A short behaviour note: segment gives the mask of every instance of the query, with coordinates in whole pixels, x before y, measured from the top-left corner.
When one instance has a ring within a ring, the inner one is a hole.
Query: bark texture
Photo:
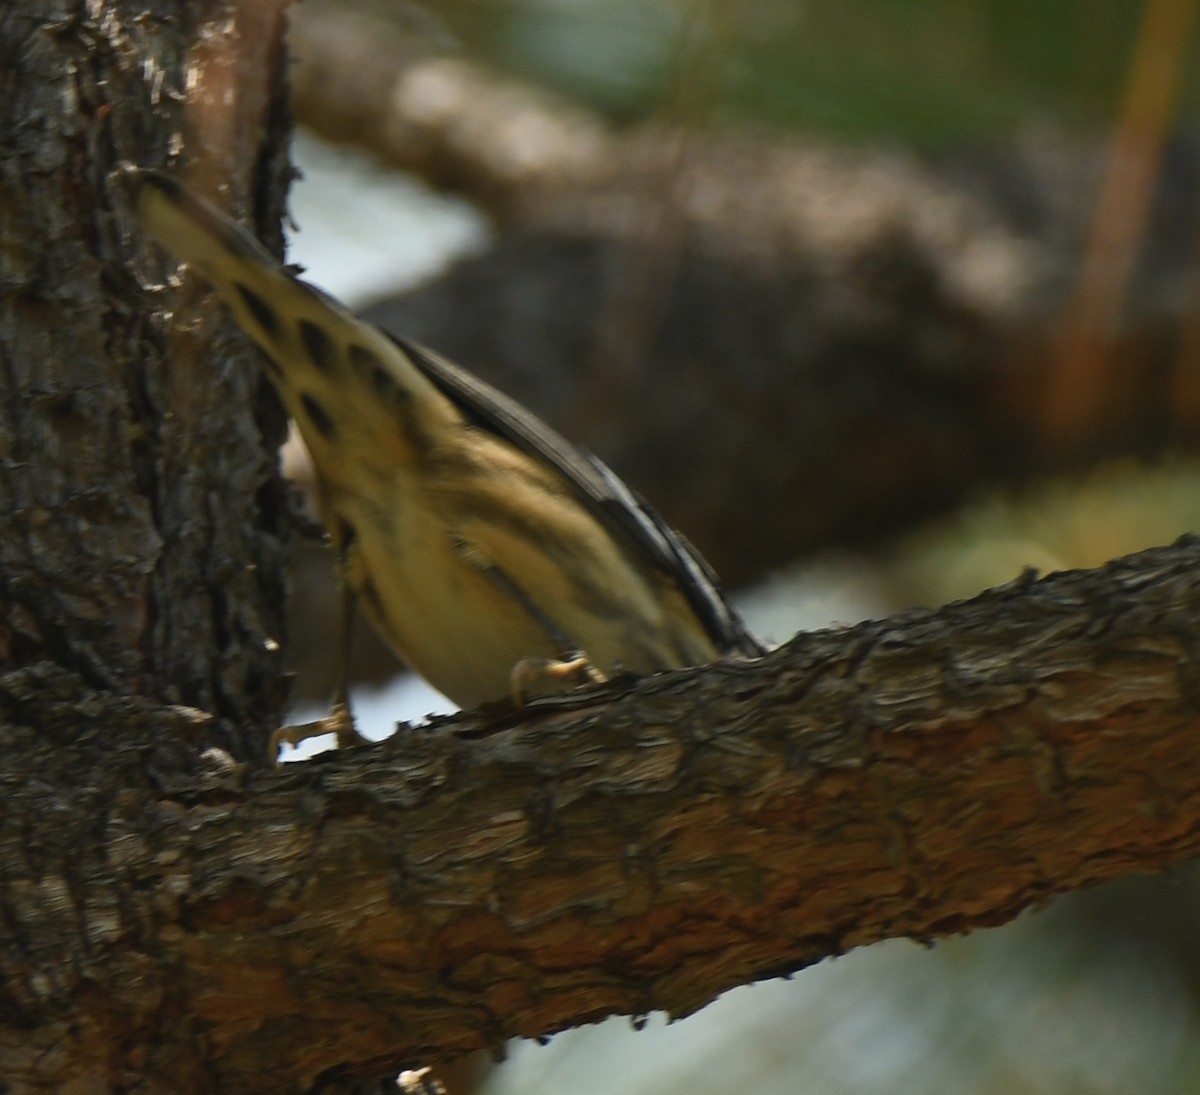
[[[689,1012],[735,984],[796,971],[826,956],[893,935],[925,939],[1004,921],[1032,902],[1132,870],[1161,870],[1200,852],[1200,644],[1200,542],[1186,541],[1089,571],[1021,581],[959,605],[801,637],[766,658],[610,685],[521,717],[468,715],[401,732],[388,743],[257,773],[196,749],[196,714],[97,693],[81,706],[79,681],[58,668],[29,668],[0,678],[0,707],[9,730],[0,836],[4,881],[0,1071],[19,1090],[63,1090],[89,1076],[94,1090],[285,1091],[442,1060],[517,1035],[539,1035],[615,1013]]]
[[[257,4],[249,14],[228,3],[99,4],[71,11],[48,1],[5,5],[0,12],[0,211],[0,288],[0,512],[0,665],[11,668],[50,658],[88,686],[194,706],[225,716],[218,737],[240,756],[257,755],[259,734],[278,718],[283,589],[281,574],[282,498],[273,455],[284,425],[251,352],[210,303],[187,302],[160,281],[167,265],[137,238],[120,169],[127,164],[164,164],[186,144],[192,154],[229,167],[208,175],[208,183],[274,228],[265,238],[279,240],[281,144],[263,137],[280,129],[283,76],[278,5]],[[241,65],[255,72],[227,97],[220,86]],[[248,195],[250,178],[263,192]]]

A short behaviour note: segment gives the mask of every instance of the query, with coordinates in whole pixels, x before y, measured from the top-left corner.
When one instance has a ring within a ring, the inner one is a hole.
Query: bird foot
[[[514,705],[520,709],[529,698],[549,692],[558,692],[589,683],[604,683],[608,678],[593,665],[583,651],[576,651],[563,658],[553,659],[532,656],[523,658],[515,664],[510,674],[510,692]]]
[[[312,738],[331,733],[337,737],[337,748],[342,749],[369,743],[357,730],[349,705],[344,699],[334,701],[329,715],[321,719],[302,724],[282,727],[273,732],[270,739],[269,755],[274,765],[278,765],[280,745],[287,744],[294,748]]]

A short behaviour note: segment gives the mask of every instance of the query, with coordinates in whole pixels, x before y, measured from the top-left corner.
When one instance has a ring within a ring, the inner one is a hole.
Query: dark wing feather
[[[676,581],[716,645],[724,652],[757,657],[765,649],[726,600],[713,570],[680,534],[671,528],[646,501],[630,489],[600,460],[563,438],[517,402],[460,367],[420,345],[388,334],[417,367],[477,424],[504,438],[521,450],[556,468],[586,507],[618,537]]]

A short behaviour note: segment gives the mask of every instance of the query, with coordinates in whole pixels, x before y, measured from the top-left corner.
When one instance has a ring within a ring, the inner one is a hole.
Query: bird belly
[[[545,626],[548,620],[569,645],[583,652],[594,667],[609,676],[622,670],[643,673],[708,661],[718,653],[693,616],[672,587],[654,588],[587,515],[578,515],[576,524],[560,533],[557,560],[546,545],[494,521],[464,519],[461,506],[448,513],[415,484],[390,494],[395,504],[382,511],[368,498],[340,499],[338,514],[355,529],[357,562],[345,577],[363,601],[379,633],[413,669],[464,709],[511,695],[513,670],[526,658],[557,659],[567,653]],[[527,600],[524,604],[489,567],[520,588]]]
[[[459,706],[467,708],[510,695],[512,670],[523,657],[554,658],[557,653],[548,637],[487,573],[463,559],[450,529],[431,518],[427,507],[397,506],[385,515],[361,505],[338,507],[355,530],[357,561],[346,578],[362,601],[377,631],[412,669]]]

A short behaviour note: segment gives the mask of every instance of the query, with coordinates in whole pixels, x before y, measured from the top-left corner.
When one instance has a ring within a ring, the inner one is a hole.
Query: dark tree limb
[[[24,670],[0,680],[0,707],[8,735],[0,839],[7,925],[20,927],[20,948],[3,932],[4,1027],[0,1029],[0,1073],[37,1089],[48,1039],[116,1088],[128,1070],[187,1078],[189,1090],[297,1091],[327,1076],[370,1076],[621,1013],[688,1013],[737,984],[792,971],[849,948],[896,935],[926,939],[1005,921],[1029,904],[1130,871],[1163,870],[1200,852],[1200,543],[1190,540],[1090,570],[1021,580],[959,605],[797,638],[759,663],[730,663],[598,688],[567,709],[535,711],[507,725],[474,713],[401,732],[386,743],[262,773],[196,753],[192,714],[98,694],[82,700],[77,682],[59,670]],[[138,1031],[132,1041],[99,1038],[111,1030]]]
[[[386,161],[479,203],[498,223],[495,245],[419,291],[378,303],[371,316],[401,333],[426,341],[508,391],[610,463],[692,538],[735,586],[817,550],[870,547],[987,490],[1078,470],[1113,455],[1156,456],[1169,447],[1195,449],[1200,423],[1194,331],[1194,226],[1200,161],[1194,138],[1181,137],[1167,157],[1142,246],[1143,263],[1096,351],[1122,364],[1089,380],[1094,413],[1069,446],[1046,412],[1046,384],[1059,352],[1058,324],[1075,287],[1082,243],[1105,158],[1104,140],[1063,134],[953,152],[936,161],[901,149],[825,147],[787,136],[644,123],[623,129],[461,56],[434,56],[372,20],[312,2],[294,10],[297,117],[329,139],[363,144]]]

